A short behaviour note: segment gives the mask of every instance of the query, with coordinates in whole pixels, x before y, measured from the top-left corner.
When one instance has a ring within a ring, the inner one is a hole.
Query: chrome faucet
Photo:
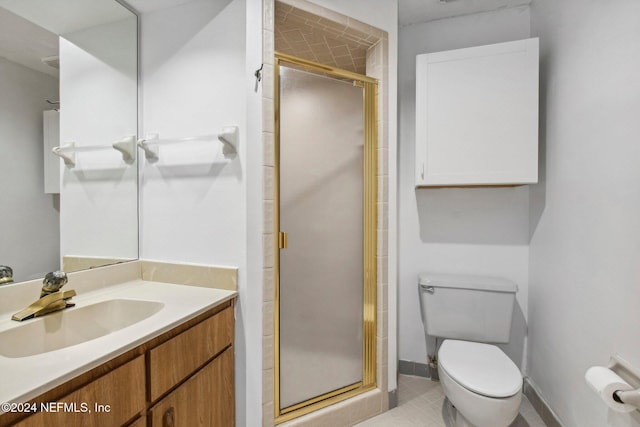
[[[0,265],[0,285],[12,283],[13,281],[13,270],[8,266]]]
[[[41,316],[76,305],[68,301],[71,298],[76,295],[76,290],[62,291],[59,290],[68,282],[67,274],[62,271],[55,271],[47,274],[43,281],[43,285],[39,299],[20,312],[16,313],[12,316],[12,320],[21,321]]]

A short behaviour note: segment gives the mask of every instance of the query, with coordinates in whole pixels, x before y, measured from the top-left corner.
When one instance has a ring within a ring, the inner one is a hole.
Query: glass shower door
[[[279,409],[283,413],[361,386],[363,379],[363,307],[364,129],[364,90],[351,80],[347,81],[279,65],[279,219],[282,234],[279,257]]]

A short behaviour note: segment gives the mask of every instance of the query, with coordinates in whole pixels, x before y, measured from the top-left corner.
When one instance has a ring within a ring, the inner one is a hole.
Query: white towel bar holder
[[[196,137],[168,138],[159,138],[159,134],[149,134],[138,140],[137,145],[144,151],[145,157],[149,162],[156,162],[159,158],[159,145],[172,144],[179,144],[191,142],[206,142],[218,140],[223,143],[223,153],[226,157],[230,157],[236,154],[239,141],[239,130],[238,126],[225,126],[219,134],[195,136]]]
[[[64,145],[52,148],[52,153],[62,159],[67,167],[71,168],[76,167],[77,153],[82,152],[101,151],[103,150],[114,149],[120,152],[125,163],[130,164],[135,160],[135,155],[136,143],[135,136],[130,135],[110,145],[76,146],[76,142],[69,142]]]

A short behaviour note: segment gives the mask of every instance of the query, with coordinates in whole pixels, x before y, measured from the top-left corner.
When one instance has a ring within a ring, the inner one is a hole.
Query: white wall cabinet
[[[60,144],[60,125],[59,112],[55,110],[43,111],[43,136],[44,140],[43,144],[44,148],[44,192],[48,194],[53,194],[60,193],[60,158],[53,154],[52,149]]]
[[[538,92],[539,56],[538,38],[435,53],[416,55],[416,97],[415,186],[469,186],[512,185],[536,183],[538,178]]]

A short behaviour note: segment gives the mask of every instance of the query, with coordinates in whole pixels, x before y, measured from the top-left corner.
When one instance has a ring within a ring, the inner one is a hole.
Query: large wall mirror
[[[137,164],[135,144],[137,133],[138,63],[137,16],[116,0],[0,0],[0,151],[2,155],[0,170],[0,265],[12,268],[14,282],[36,279],[53,270],[62,269],[69,272],[138,258],[138,209]],[[52,154],[55,146],[59,156]]]

